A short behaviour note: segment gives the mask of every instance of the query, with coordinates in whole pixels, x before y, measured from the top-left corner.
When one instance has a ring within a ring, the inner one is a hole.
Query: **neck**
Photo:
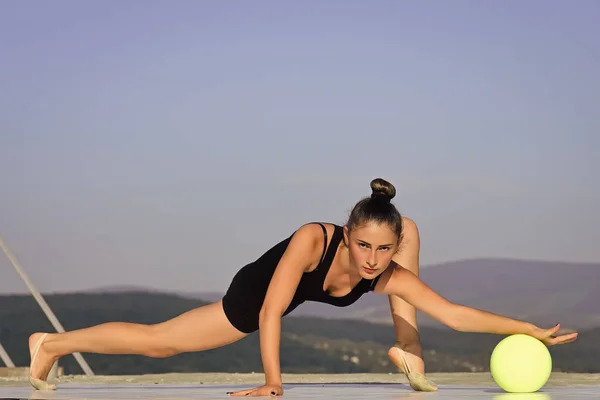
[[[339,252],[340,256],[338,262],[340,269],[344,274],[348,276],[351,282],[357,281],[362,279],[362,278],[356,269],[352,265],[350,261],[350,257],[349,250],[346,246],[342,246]]]
[[[339,255],[337,262],[339,266],[341,271],[344,271],[344,273],[349,273],[351,269],[349,250],[346,246],[342,245],[339,246],[341,246],[338,253]]]

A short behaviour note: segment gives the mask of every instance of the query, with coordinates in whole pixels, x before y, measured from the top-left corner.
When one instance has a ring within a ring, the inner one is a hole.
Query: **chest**
[[[328,304],[340,307],[345,307],[350,305],[357,301],[364,293],[368,292],[371,285],[371,281],[362,278],[358,283],[351,287],[349,283],[338,288],[330,284],[325,276],[313,273],[304,275],[297,288],[294,298],[296,302],[310,301]]]

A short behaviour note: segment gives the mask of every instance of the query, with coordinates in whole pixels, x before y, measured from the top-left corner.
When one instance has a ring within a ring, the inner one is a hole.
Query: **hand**
[[[264,385],[259,387],[252,389],[235,392],[228,392],[227,394],[230,396],[279,396],[283,395],[283,390],[281,386],[275,385]]]
[[[563,335],[558,336],[554,336],[556,332],[560,329],[560,324],[557,325],[549,329],[535,328],[533,333],[530,335],[538,339],[548,346],[564,344],[569,343],[577,339],[578,333],[571,333]]]

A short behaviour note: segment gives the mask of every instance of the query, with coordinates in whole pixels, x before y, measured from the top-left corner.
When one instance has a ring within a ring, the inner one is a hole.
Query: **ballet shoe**
[[[56,384],[49,384],[48,382],[41,379],[32,377],[31,372],[39,350],[43,342],[46,338],[48,334],[46,333],[41,336],[41,338],[36,342],[31,359],[29,373],[29,382],[35,389],[40,390],[56,390]]]
[[[420,373],[411,371],[410,367],[406,359],[405,352],[397,346],[392,347],[397,351],[400,359],[400,363],[399,367],[406,376],[409,382],[411,388],[416,391],[430,392],[437,391],[438,389],[437,385],[426,377],[425,375]]]

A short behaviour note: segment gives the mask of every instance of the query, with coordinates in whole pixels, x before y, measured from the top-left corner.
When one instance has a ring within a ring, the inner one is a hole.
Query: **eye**
[[[387,251],[391,248],[388,246],[384,246],[386,247],[381,247],[380,250]]]
[[[359,246],[362,248],[368,248],[369,246],[367,244],[363,243],[359,243]]]

